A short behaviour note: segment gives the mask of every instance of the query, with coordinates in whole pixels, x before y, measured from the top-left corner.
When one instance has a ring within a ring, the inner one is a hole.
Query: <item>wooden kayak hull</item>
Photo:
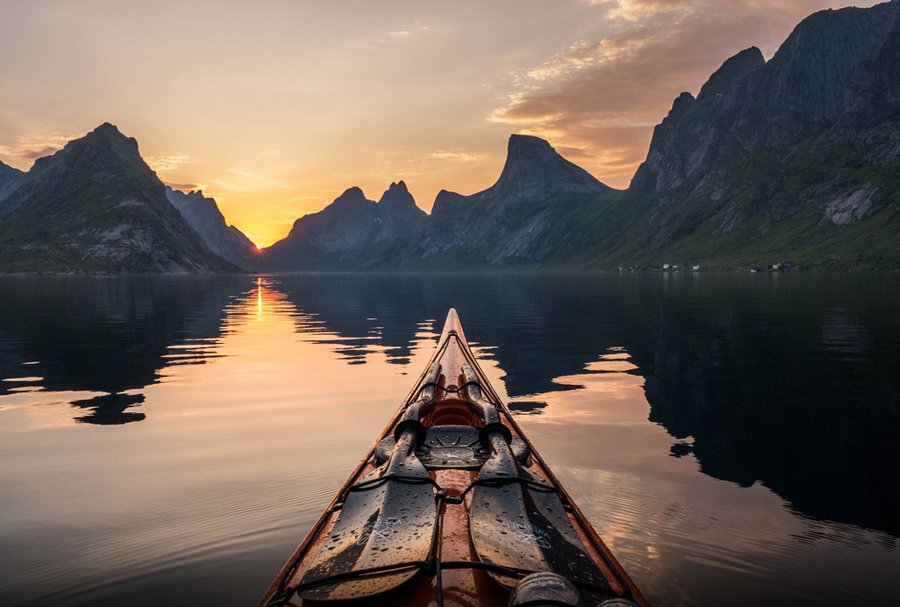
[[[389,447],[398,425],[421,393],[433,363],[439,362],[441,370],[433,406],[421,421],[425,427],[449,429],[483,425],[462,395],[465,387],[464,365],[473,369],[485,400],[497,407],[502,425],[507,429],[520,458],[527,459],[528,476],[553,488],[565,505],[566,514],[585,550],[605,580],[611,596],[624,597],[639,605],[649,607],[649,603],[596,532],[518,425],[481,370],[467,342],[457,314],[451,309],[431,361],[390,421],[280,571],[261,599],[259,606],[290,605],[298,607],[344,604],[468,607],[506,607],[510,592],[496,581],[487,570],[479,567],[479,557],[473,544],[469,518],[473,484],[478,474],[477,467],[455,467],[453,460],[438,462],[428,472],[430,479],[448,498],[439,500],[433,559],[437,566],[424,567],[408,581],[380,594],[353,601],[312,600],[303,598],[296,590],[325,546],[339,516],[344,498],[364,478],[370,478],[384,458],[385,444]],[[460,448],[464,454],[471,448],[461,444]]]

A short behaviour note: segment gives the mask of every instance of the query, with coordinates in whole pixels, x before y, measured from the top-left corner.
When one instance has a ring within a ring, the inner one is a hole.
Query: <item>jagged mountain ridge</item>
[[[486,190],[468,196],[446,191],[440,192],[435,200],[430,219],[422,233],[408,240],[409,244],[401,249],[399,266],[405,268],[472,267],[521,263],[543,263],[565,256],[567,244],[556,239],[553,232],[561,225],[567,225],[585,206],[602,205],[605,198],[617,192],[599,181],[583,169],[565,159],[545,140],[527,135],[513,135],[509,138],[506,160],[497,182]]]
[[[548,236],[549,228],[567,220],[586,201],[601,200],[615,191],[563,157],[545,140],[533,136],[512,135],[509,139],[505,164],[496,183],[484,191],[468,196],[442,190],[436,198],[430,220],[422,234],[412,239],[402,253],[401,267],[438,267],[443,264],[502,264],[511,260],[543,261],[562,252],[561,244]]]
[[[322,211],[297,219],[289,235],[268,249],[255,270],[305,270],[531,268],[593,269],[629,265],[657,265],[665,261],[688,261],[723,267],[745,266],[790,259],[813,267],[898,267],[900,252],[900,4],[897,0],[865,9],[852,8],[819,12],[802,21],[767,63],[757,48],[746,49],[726,61],[696,94],[682,93],[654,132],[647,157],[626,191],[612,190],[560,156],[545,140],[519,135],[510,138],[506,165],[494,186],[470,196],[441,190],[429,216],[420,210],[403,182],[393,183],[378,202],[368,200],[359,188],[350,188]],[[0,165],[0,267],[10,268],[9,246],[15,245],[25,207],[50,160],[41,158],[27,175]],[[149,191],[160,186],[154,175],[141,186],[126,162],[122,174],[97,172],[93,192],[96,200],[122,194],[102,191],[104,179],[115,185],[125,181]],[[179,271],[204,266],[167,262],[142,266],[138,271]],[[217,208],[207,210],[218,234],[227,237],[229,229]],[[86,263],[85,271],[109,271]],[[135,271],[122,264],[112,271]],[[39,224],[39,214],[31,218],[31,228]],[[62,200],[68,195],[61,190],[53,195]],[[192,228],[202,235],[201,221]]]
[[[352,186],[321,211],[302,217],[295,222],[290,232],[285,238],[266,249],[266,262],[270,268],[282,270],[307,269],[344,269],[365,267],[375,259],[385,259],[395,240],[406,237],[417,232],[427,219],[427,214],[417,207],[405,183],[400,181],[390,185],[378,202],[367,199],[360,188]]]
[[[470,196],[444,190],[437,195],[430,217],[415,232],[397,237],[393,246],[367,250],[356,243],[350,256],[337,245],[314,262],[341,269],[605,268],[621,265],[655,265],[674,260],[722,267],[753,266],[788,260],[815,267],[898,267],[900,254],[900,2],[894,1],[872,7],[821,11],[800,22],[769,62],[755,46],[735,54],[713,73],[696,96],[683,92],[654,132],[648,155],[625,192],[612,190],[556,154],[548,143],[534,137],[511,136],[506,164],[495,186]]]
[[[186,193],[166,185],[166,198],[181,214],[191,228],[201,237],[212,252],[235,265],[246,270],[257,269],[262,264],[261,256],[255,244],[242,232],[237,227],[228,224],[213,198],[204,196],[202,190],[192,191]]]
[[[789,258],[797,251],[812,263],[817,257],[839,263],[859,261],[876,266],[897,264],[890,252],[897,242],[897,204],[900,193],[900,3],[894,1],[865,9],[851,8],[818,12],[801,22],[767,63],[756,48],[743,51],[723,64],[696,98],[685,92],[675,102],[669,114],[655,130],[646,161],[638,170],[627,193],[635,212],[651,219],[643,230],[632,230],[623,254],[638,255],[640,250],[752,259],[754,251]]]
[[[2,203],[7,212],[0,222],[0,270],[65,273],[178,273],[235,271],[235,267],[212,253],[166,198],[164,186],[140,156],[136,140],[123,135],[115,126],[105,123],[85,136],[72,141],[53,155],[38,159],[16,188]]]
[[[509,139],[507,159],[498,181],[486,190],[467,196],[447,191],[440,191],[429,216],[419,209],[402,181],[391,186],[377,203],[367,199],[358,187],[350,188],[323,210],[298,220],[287,237],[267,250],[267,259],[275,269],[425,269],[450,265],[448,269],[498,263],[514,258],[532,257],[539,260],[558,253],[557,242],[542,237],[547,228],[568,221],[580,204],[593,203],[595,198],[612,195],[616,192],[558,154],[547,141],[533,136],[513,135]],[[386,212],[393,199],[403,200],[402,214]]]

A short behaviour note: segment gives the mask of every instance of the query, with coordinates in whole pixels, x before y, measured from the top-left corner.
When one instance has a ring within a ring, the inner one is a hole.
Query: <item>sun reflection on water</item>
[[[262,319],[263,313],[263,297],[262,280],[259,276],[257,279],[257,317]]]

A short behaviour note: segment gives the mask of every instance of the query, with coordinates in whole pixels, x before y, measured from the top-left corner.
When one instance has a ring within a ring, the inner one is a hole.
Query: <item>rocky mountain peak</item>
[[[579,194],[601,193],[611,190],[586,171],[565,159],[545,140],[532,136],[514,134],[509,137],[507,158],[500,177],[494,186],[483,193],[483,197],[495,197],[523,199],[546,198],[560,193]]]
[[[741,78],[765,64],[765,60],[761,51],[754,46],[743,50],[726,60],[710,77],[702,87],[696,99],[703,100],[723,94]]]
[[[455,192],[443,189],[437,193],[431,211],[431,217],[437,219],[441,219],[449,218],[454,213],[467,206],[467,197]]]
[[[404,181],[392,182],[384,193],[379,201],[379,204],[387,203],[391,203],[399,201],[407,201],[414,200]]]
[[[543,154],[552,155],[556,153],[549,142],[539,137],[521,134],[511,134],[508,140],[508,159],[516,159]]]
[[[138,144],[136,139],[126,136],[114,125],[108,122],[105,122],[87,134],[81,139],[75,140],[66,146],[77,143],[79,147],[114,147],[124,151],[128,151],[137,154],[138,150]]]
[[[104,122],[88,133],[88,136],[100,136],[115,137],[133,140],[133,138],[128,138],[120,132],[117,126],[109,122]]]
[[[424,216],[426,214],[418,208],[412,195],[403,180],[395,183],[391,183],[378,202],[378,207],[380,211],[388,213],[407,213],[411,212],[416,215]]]
[[[338,206],[340,207],[373,204],[373,201],[368,200],[365,196],[364,192],[358,186],[354,186],[347,189],[333,201],[332,205]]]
[[[662,122],[677,120],[688,112],[693,106],[696,99],[688,92],[682,92],[673,102],[672,108],[666,117]]]
[[[23,183],[4,203],[11,219],[0,224],[0,238],[6,245],[0,257],[0,268],[38,267],[48,271],[85,271],[109,273],[234,271],[235,266],[214,255],[167,199],[165,186],[141,158],[136,140],[123,135],[113,124],[105,123],[81,138],[71,141],[61,150],[36,162]]]
[[[180,190],[175,189],[170,186],[166,185],[166,195],[170,203],[181,211],[188,206],[195,206],[193,207],[206,206],[214,208],[218,214],[218,208],[214,199],[206,197],[201,190],[192,190],[186,193]]]
[[[146,181],[157,181],[155,175],[140,156],[137,140],[126,136],[110,123],[104,123],[82,137],[69,142],[59,151],[49,156],[37,159],[32,170],[33,175],[47,175],[61,171],[76,171],[101,180],[115,176],[118,180],[124,177]]]

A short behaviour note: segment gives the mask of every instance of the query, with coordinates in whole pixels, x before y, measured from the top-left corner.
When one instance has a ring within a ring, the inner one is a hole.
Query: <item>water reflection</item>
[[[145,419],[147,411],[129,411],[144,401],[139,390],[158,381],[165,366],[206,363],[222,355],[219,346],[230,313],[246,310],[245,298],[253,297],[255,315],[261,319],[270,299],[279,301],[299,334],[327,346],[348,364],[362,364],[373,351],[383,351],[389,364],[407,365],[418,333],[439,330],[436,321],[450,305],[458,308],[470,335],[486,345],[481,354],[498,362],[514,411],[542,415],[547,405],[530,395],[583,388],[583,381],[561,382],[559,378],[622,370],[641,376],[652,422],[662,423],[674,438],[692,440],[673,447],[673,455],[695,454],[704,473],[748,487],[760,481],[809,515],[900,533],[900,520],[886,504],[898,503],[900,380],[896,361],[896,314],[879,312],[878,302],[888,302],[897,285],[876,278],[855,286],[820,277],[780,285],[725,276],[701,290],[696,279],[648,277],[520,276],[301,275],[297,276],[220,279],[5,279],[0,311],[0,395],[43,391],[85,393],[70,403],[90,412],[75,419],[96,424],[121,424]]]
[[[200,364],[215,358],[228,302],[248,288],[249,278],[217,279],[189,277],[100,279],[79,277],[9,277],[2,280],[2,297],[0,301],[0,379],[26,374],[40,376],[30,378],[30,391],[71,392],[81,395],[70,402],[73,406],[91,411],[75,420],[98,424],[122,424],[146,419],[145,413],[126,410],[143,402],[139,390],[158,381],[160,368],[175,364]],[[0,396],[22,391],[9,380],[0,382]]]
[[[365,448],[423,365],[447,308],[456,307],[491,376],[532,437],[559,470],[600,529],[644,579],[705,589],[710,580],[736,591],[736,579],[765,581],[776,574],[767,557],[786,571],[803,543],[819,559],[847,569],[873,562],[861,558],[853,566],[822,548],[836,542],[857,548],[874,541],[889,551],[900,532],[900,454],[896,447],[900,438],[900,322],[895,311],[900,282],[892,276],[706,276],[299,275],[270,277],[97,279],[3,278],[0,287],[0,409],[46,410],[57,402],[66,402],[68,422],[110,426],[151,419],[178,437],[187,423],[193,433],[174,446],[154,434],[153,423],[131,424],[165,470],[199,461],[246,484],[287,456],[304,475],[289,492],[277,478],[266,489],[282,496],[318,496],[304,513],[309,522]],[[295,512],[255,494],[251,505],[296,521]],[[272,549],[267,578],[285,552]],[[785,581],[783,593],[809,597]],[[210,452],[230,461],[228,471]],[[859,528],[885,531],[876,538]],[[247,566],[236,553],[233,564]]]
[[[333,345],[351,362],[363,360],[371,345],[385,346],[403,358],[420,322],[453,305],[465,320],[468,334],[494,347],[484,353],[499,362],[513,406],[533,414],[545,410],[523,396],[582,387],[579,382],[561,384],[560,377],[604,372],[612,360],[627,358],[628,372],[644,377],[644,393],[650,405],[650,420],[662,424],[677,439],[691,438],[691,449],[706,474],[748,487],[761,481],[808,515],[900,533],[900,519],[890,504],[900,503],[900,456],[895,446],[900,436],[900,371],[895,354],[900,328],[891,302],[897,302],[897,281],[892,277],[787,276],[780,282],[737,276],[698,277],[622,276],[371,276],[344,277],[304,276],[279,278],[274,284],[302,312],[342,338]]]
[[[141,412],[125,411],[129,408],[144,402],[145,398],[143,394],[130,394],[112,393],[86,399],[74,400],[70,403],[74,406],[89,410],[89,414],[75,417],[75,421],[101,425],[122,424],[135,421],[141,421],[145,419],[145,414]]]

